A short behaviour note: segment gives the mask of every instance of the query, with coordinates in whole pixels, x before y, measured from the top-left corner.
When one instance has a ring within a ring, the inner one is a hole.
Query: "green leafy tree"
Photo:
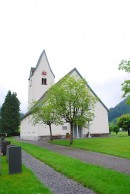
[[[1,122],[1,106],[0,108],[0,135],[2,133],[2,129]]]
[[[93,111],[96,100],[97,100],[94,96],[90,91],[90,89],[88,89],[86,81],[83,79],[75,78],[71,76],[66,76],[66,77],[62,79],[59,83],[52,87],[52,90],[50,90],[50,98],[54,105],[55,109],[56,109],[58,114],[62,116],[62,117],[65,121],[66,122],[70,123],[70,135],[71,133],[70,144],[74,143],[73,142],[73,129],[74,125],[85,126],[86,126],[86,122],[92,121],[94,116]]]
[[[121,127],[123,131],[128,131],[128,136],[130,136],[130,114],[125,114],[123,115],[118,119],[117,123],[120,129]]]
[[[122,90],[124,93],[123,92],[123,97],[127,97],[128,98],[127,103],[130,104],[130,80],[125,80],[122,84]],[[120,64],[119,65],[119,70],[124,70],[124,71],[129,73],[130,71],[130,61],[122,60]]]
[[[49,126],[50,132],[50,137],[51,141],[53,140],[52,131],[52,124],[58,125],[64,123],[61,120],[61,116],[58,114],[57,113],[55,108],[53,104],[53,103],[50,102],[48,98],[47,102],[46,100],[43,100],[39,102],[35,102],[33,107],[32,114],[33,123],[36,124],[38,123],[43,124],[43,123]]]
[[[111,125],[110,123],[109,129],[111,133],[112,131],[116,133],[117,135],[119,131],[119,125],[118,127],[117,123],[112,123]]]
[[[12,93],[11,95],[11,91],[8,91],[7,96],[6,94],[5,100],[2,106],[1,111],[1,119],[2,131],[3,133],[7,133],[8,136],[17,135],[18,133],[20,122],[20,113],[19,115],[20,107],[20,103],[17,97],[17,94],[16,93]]]

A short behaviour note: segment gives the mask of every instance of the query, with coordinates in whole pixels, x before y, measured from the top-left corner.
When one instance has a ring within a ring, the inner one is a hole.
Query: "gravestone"
[[[9,174],[21,173],[22,171],[22,166],[21,151],[21,147],[15,146],[11,146],[9,147],[8,148],[8,156],[9,170]]]
[[[16,145],[9,144],[8,146],[7,144],[6,153],[6,160],[8,163],[9,159],[9,147],[15,147]]]
[[[10,143],[10,141],[3,141],[1,144],[1,151],[3,154],[4,157],[6,155],[7,145],[11,144]]]

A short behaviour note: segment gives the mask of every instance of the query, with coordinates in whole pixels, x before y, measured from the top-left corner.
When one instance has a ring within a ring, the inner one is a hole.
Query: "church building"
[[[47,90],[49,90],[55,83],[55,76],[51,68],[47,58],[45,50],[41,53],[41,54],[37,63],[36,67],[31,67],[28,83],[28,107],[32,108],[31,107],[33,100],[37,101],[41,99]],[[74,136],[74,138],[79,138],[88,137],[89,132],[92,137],[95,136],[104,136],[108,134],[109,134],[108,115],[108,110],[104,103],[99,99],[95,93],[87,83],[85,87],[88,87],[93,95],[98,98],[98,100],[95,105],[94,112],[94,116],[95,114],[93,121],[90,122],[89,128],[85,127],[78,126],[74,126],[73,132]],[[44,124],[38,124],[34,125],[32,119],[31,112],[29,109],[28,111],[24,116],[21,121],[20,132],[20,137],[21,139],[34,140],[41,140],[49,138],[50,134],[50,131],[48,125]],[[52,125],[52,133],[54,137],[56,137],[65,138],[66,134],[66,133],[70,133],[70,124],[68,123],[64,123],[63,125],[55,126],[57,125]],[[68,74],[72,76],[77,76],[82,79],[81,75],[76,68],[73,68]]]

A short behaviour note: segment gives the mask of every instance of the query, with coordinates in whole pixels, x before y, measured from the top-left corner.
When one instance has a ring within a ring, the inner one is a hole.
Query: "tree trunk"
[[[70,144],[73,144],[73,122],[70,122],[70,136],[71,134],[70,139]]]
[[[49,125],[50,131],[50,140],[53,141],[52,132],[51,128],[51,124]]]
[[[128,128],[128,136],[130,136],[130,128]]]

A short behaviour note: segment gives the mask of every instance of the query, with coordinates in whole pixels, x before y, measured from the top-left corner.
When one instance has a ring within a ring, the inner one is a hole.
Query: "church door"
[[[74,138],[81,138],[82,136],[82,127],[78,125],[74,125],[73,134]]]

